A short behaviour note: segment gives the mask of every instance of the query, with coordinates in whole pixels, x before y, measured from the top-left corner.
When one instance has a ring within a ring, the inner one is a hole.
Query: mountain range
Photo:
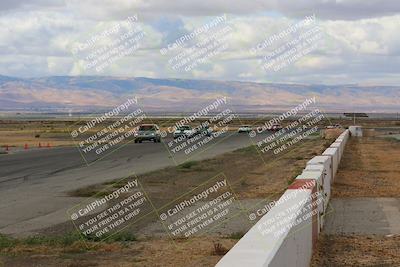
[[[275,83],[262,83],[231,81],[196,80],[178,79],[157,79],[138,77],[78,76],[56,76],[36,78],[19,78],[0,75],[0,110],[24,110],[29,111],[57,110],[70,109],[82,111],[90,111],[112,107],[124,103],[128,97],[137,96],[141,105],[149,111],[177,112],[182,111],[194,111],[222,96],[226,96],[230,105],[238,112],[258,112],[283,110],[296,106],[307,98],[316,97],[317,105],[326,111],[339,112],[349,111],[370,112],[400,112],[400,86],[334,85],[281,84]]]

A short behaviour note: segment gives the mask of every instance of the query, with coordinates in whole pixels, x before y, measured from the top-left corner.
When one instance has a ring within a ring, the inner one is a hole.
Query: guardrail
[[[321,156],[317,156],[308,161],[306,167],[275,204],[238,242],[215,266],[220,267],[250,266],[254,267],[269,266],[297,266],[301,267],[309,266],[313,249],[316,244],[319,232],[322,230],[331,194],[331,186],[334,180],[346,144],[350,135],[349,130],[345,130],[330,147],[325,150]]]

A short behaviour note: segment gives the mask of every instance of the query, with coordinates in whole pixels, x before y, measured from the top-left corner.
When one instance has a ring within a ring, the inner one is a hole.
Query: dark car
[[[199,135],[206,136],[210,137],[212,135],[213,129],[207,124],[202,124],[198,126],[195,129],[195,134],[193,135]]]
[[[241,125],[238,129],[238,133],[248,133],[252,131],[253,130],[251,126],[249,125]]]
[[[274,124],[267,130],[271,131],[275,131],[273,132],[280,131],[282,129],[283,129],[281,125],[277,124]]]

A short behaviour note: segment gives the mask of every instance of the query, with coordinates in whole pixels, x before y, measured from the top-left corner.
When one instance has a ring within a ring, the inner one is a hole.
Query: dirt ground
[[[0,147],[7,145],[11,147],[17,147],[22,148],[27,144],[29,149],[30,148],[38,147],[40,142],[44,147],[48,144],[52,146],[58,146],[73,145],[73,141],[69,134],[67,122],[43,121],[25,122],[27,121],[4,121],[0,121]]]
[[[197,266],[214,266],[219,260],[238,240],[232,239],[227,239],[206,236],[177,241],[174,245],[169,239],[159,239],[136,242],[130,242],[126,244],[116,243],[98,243],[91,245],[89,251],[82,242],[76,242],[69,246],[63,247],[33,246],[19,246],[0,255],[0,267],[11,267],[36,266],[78,267],[89,267],[93,266],[100,267],[116,266],[121,267],[127,267],[142,266],[147,267]],[[219,248],[217,244],[221,245]]]
[[[352,235],[348,236],[332,235],[326,235],[322,234],[319,238],[318,244],[320,248],[314,256],[311,266],[316,267],[362,266],[389,267],[400,266],[400,235],[396,236],[368,236]]]
[[[369,138],[351,138],[346,146],[335,181],[333,188],[333,197],[400,197],[400,142],[385,138],[371,137]]]
[[[382,138],[378,137],[365,137],[363,138],[351,138],[346,147],[333,188],[333,198],[385,197],[400,198],[400,142],[393,139]],[[311,266],[315,267],[336,266],[400,266],[400,234],[381,235],[341,234],[335,234],[329,235],[322,233],[319,238],[317,249],[314,253]]]

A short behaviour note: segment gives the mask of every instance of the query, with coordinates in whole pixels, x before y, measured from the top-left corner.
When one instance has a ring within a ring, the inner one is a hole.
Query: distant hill
[[[0,76],[0,110],[24,109],[30,110],[75,108],[84,111],[107,108],[120,104],[128,97],[134,95],[138,96],[143,107],[150,111],[193,111],[221,96],[226,96],[237,112],[252,111],[256,112],[261,111],[283,110],[302,102],[305,98],[316,96],[319,106],[327,111],[392,112],[400,112],[400,86],[321,85],[283,84],[227,81],[193,80],[171,79],[127,78],[100,76],[58,76],[24,79],[5,76]]]

